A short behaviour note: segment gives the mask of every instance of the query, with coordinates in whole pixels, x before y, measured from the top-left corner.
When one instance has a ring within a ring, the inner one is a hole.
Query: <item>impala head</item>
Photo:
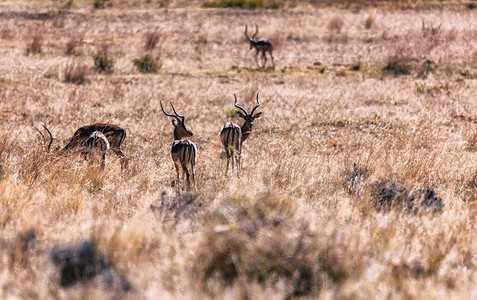
[[[193,133],[189,131],[186,127],[184,122],[185,116],[183,115],[179,115],[175,110],[174,106],[170,102],[174,114],[167,114],[163,108],[162,102],[160,102],[161,107],[162,111],[165,115],[169,117],[173,117],[175,119],[172,119],[172,123],[174,127],[174,138],[175,140],[179,140],[185,137],[192,137]]]
[[[240,111],[237,112],[238,116],[239,116],[245,120],[246,124],[251,128],[255,119],[260,117],[262,113],[260,112],[259,112],[254,115],[254,111],[262,104],[259,102],[258,93],[256,98],[257,104],[252,110],[250,114],[248,114],[246,110],[242,107],[237,104],[237,99],[235,94],[234,93],[235,102],[234,106],[242,111]]]
[[[247,40],[248,40],[250,44],[250,48],[251,50],[254,46],[256,42],[256,37],[258,33],[258,26],[259,25],[255,24],[256,31],[252,37],[252,38],[249,37],[247,32],[248,28],[247,24],[245,27],[245,31],[244,33],[245,35]]]

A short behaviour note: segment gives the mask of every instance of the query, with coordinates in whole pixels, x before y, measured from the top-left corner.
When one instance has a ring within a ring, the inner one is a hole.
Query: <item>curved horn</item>
[[[257,100],[257,104],[252,110],[250,114],[250,115],[254,115],[253,114],[256,108],[258,108],[261,104],[259,101],[259,93],[257,93],[256,100]]]
[[[42,123],[42,127],[46,130],[50,137],[50,140],[47,147],[47,151],[50,151],[51,146],[53,142],[53,137],[49,129],[43,124]],[[36,127],[34,128],[39,132],[46,145],[46,139],[43,133]]]
[[[248,41],[251,41],[250,37],[249,37],[247,32],[248,28],[247,24],[246,26],[245,24],[245,32],[244,33]]]
[[[179,115],[176,111],[172,103],[170,103],[174,113],[177,117],[181,118],[183,122],[185,116],[183,115]]]
[[[234,105],[235,107],[240,109],[241,110],[246,114],[244,115],[248,115],[247,111],[242,107],[237,104],[237,99],[235,93],[234,95],[235,101]]]
[[[258,26],[255,22],[255,25],[256,31],[252,37],[252,38],[254,41],[256,37],[259,32],[258,27]]]
[[[37,131],[41,136],[44,141],[45,138],[42,132],[36,127],[35,128]]]
[[[52,134],[48,128],[43,124],[42,125],[45,129],[49,135],[50,137],[50,141],[48,145],[48,149],[47,147],[48,151],[49,151],[53,142],[53,138]]]
[[[179,120],[178,116],[171,114],[166,113],[164,109],[163,108],[162,101],[160,101],[161,109],[164,114],[169,117],[173,117]]]

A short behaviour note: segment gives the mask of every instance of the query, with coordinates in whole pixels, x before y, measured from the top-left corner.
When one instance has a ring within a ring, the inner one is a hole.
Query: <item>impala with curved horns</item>
[[[240,176],[242,143],[248,138],[251,133],[254,121],[261,116],[262,112],[260,112],[254,115],[254,112],[260,105],[258,92],[256,97],[257,105],[251,110],[250,114],[241,106],[237,104],[237,96],[234,94],[235,101],[234,106],[240,110],[237,112],[238,116],[244,119],[244,122],[242,126],[230,122],[225,124],[220,134],[221,141],[225,149],[227,161],[226,175],[228,172],[230,159],[232,162],[232,174],[234,169],[234,164],[237,164],[237,175]]]
[[[272,43],[268,40],[264,38],[261,38],[257,40],[256,37],[259,31],[257,26],[259,25],[255,24],[256,31],[252,37],[250,38],[247,32],[249,26],[245,25],[245,31],[244,33],[246,38],[250,44],[250,49],[255,48],[256,52],[255,53],[255,60],[258,68],[261,69],[265,68],[265,65],[267,61],[266,54],[266,52],[268,52],[271,58],[273,68],[275,67],[273,53],[273,47]],[[262,59],[263,63],[261,67],[259,63],[257,57],[260,52],[262,55]]]
[[[175,166],[177,177],[177,184],[180,189],[180,182],[181,184],[180,170],[181,168],[184,177],[185,173],[187,187],[188,191],[190,188],[190,178],[191,176],[195,188],[196,184],[195,179],[195,171],[197,151],[197,147],[195,143],[184,138],[193,136],[193,133],[187,129],[184,122],[185,116],[177,113],[172,103],[170,103],[174,114],[166,113],[161,102],[160,103],[163,114],[174,119],[171,120],[174,127],[173,135],[174,139],[171,150],[171,156]],[[190,164],[191,171],[187,168]]]
[[[107,151],[111,150],[120,158],[122,169],[126,169],[129,161],[126,155],[122,152],[120,148],[126,137],[126,131],[120,127],[116,125],[105,123],[94,123],[96,124],[87,125],[77,129],[65,147],[61,149],[56,149],[54,152],[60,155],[74,150],[80,150],[83,155],[91,154],[93,148],[99,148],[103,155],[102,164],[103,166],[105,157]],[[48,139],[37,127],[36,129],[40,134],[45,142],[46,152],[49,152],[54,139],[50,130],[44,125],[42,125],[49,135]]]

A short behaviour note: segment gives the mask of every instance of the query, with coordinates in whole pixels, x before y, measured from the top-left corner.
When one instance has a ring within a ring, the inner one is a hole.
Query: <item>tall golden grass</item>
[[[227,298],[278,298],[369,299],[396,298],[467,299],[475,296],[477,190],[475,90],[475,12],[450,1],[452,9],[398,10],[393,0],[384,8],[315,6],[309,1],[298,1],[295,8],[272,10],[201,9],[201,1],[112,1],[102,9],[93,9],[93,1],[8,1],[1,4],[0,31],[0,298]],[[95,122],[110,122],[128,130],[123,150],[130,158],[129,168],[123,172],[115,155],[107,155],[105,172],[77,155],[47,153],[35,128],[45,123],[54,135],[53,149],[64,145],[78,127]],[[173,128],[158,106],[160,101],[172,103],[185,117],[199,150],[197,160],[197,190],[190,194],[174,189],[175,170],[170,155]],[[233,112],[234,92],[244,107],[252,107],[259,91],[263,115],[255,121],[253,132],[244,144],[242,177],[226,176],[219,134],[224,122],[242,122]],[[260,24],[260,36],[278,41],[276,70],[259,71],[243,34],[244,24]],[[148,53],[160,59],[161,68],[155,74],[138,72],[132,61]],[[114,66],[110,74],[95,72],[94,54],[105,44]],[[29,32],[40,25],[42,34],[41,53],[24,55],[30,41]],[[73,81],[66,79],[72,56],[87,80]],[[386,69],[391,62],[406,65],[405,73]],[[161,36],[155,47],[147,47],[148,34],[154,43],[157,32]]]

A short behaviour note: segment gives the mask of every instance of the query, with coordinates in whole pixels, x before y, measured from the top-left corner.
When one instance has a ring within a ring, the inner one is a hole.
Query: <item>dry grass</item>
[[[79,62],[75,61],[69,61],[66,65],[64,69],[64,81],[68,83],[81,84],[85,83],[86,77],[86,66],[83,64]]]
[[[396,2],[382,2],[372,11],[377,21],[367,29],[366,1],[360,1],[361,8],[315,3],[321,8],[299,1],[294,9],[256,10],[201,9],[202,1],[112,1],[101,10],[92,10],[92,1],[78,0],[64,8],[65,2],[8,1],[2,4],[2,14],[9,19],[0,25],[0,98],[0,298],[105,298],[192,299],[203,298],[240,299],[320,298],[327,299],[469,299],[476,293],[477,156],[477,122],[475,96],[477,72],[475,67],[476,31],[473,12],[457,4],[450,9],[395,10]],[[130,159],[128,170],[122,171],[118,157],[107,154],[105,172],[76,154],[64,155],[46,154],[35,128],[47,123],[55,138],[52,148],[63,147],[78,127],[95,122],[111,122],[128,130],[123,149]],[[184,115],[198,147],[196,192],[182,193],[174,188],[175,171],[170,155],[172,140],[171,120],[161,113],[159,102],[171,102]],[[219,133],[225,122],[242,122],[233,111],[233,93],[246,109],[252,107],[259,91],[263,115],[255,121],[252,135],[244,142],[242,177],[225,177]],[[243,25],[257,22],[264,37],[280,39],[275,70],[255,70],[253,54],[243,37]],[[161,52],[158,73],[138,73],[132,60],[145,56],[144,32],[156,31],[168,39],[158,42],[151,52]],[[30,43],[30,29],[42,25],[41,54],[25,56],[25,41],[8,37],[25,35]],[[107,58],[114,61],[114,74],[95,73],[93,58],[107,44]],[[384,76],[383,70],[393,57],[408,64],[409,70],[396,76]],[[75,58],[65,56],[65,45],[81,32],[81,43],[73,47]],[[342,25],[331,26],[339,15]],[[69,84],[81,77],[82,84]]]
[[[42,52],[43,38],[44,40],[43,33],[39,31],[36,31],[30,34],[29,42],[27,44],[26,49],[26,53],[27,55],[32,54],[38,54]]]
[[[365,25],[365,29],[371,29],[375,24],[376,20],[376,16],[373,14],[368,14],[370,15],[366,18]]]
[[[161,42],[164,42],[164,38],[163,34],[159,31],[155,30],[157,31],[149,31],[144,34],[144,48],[146,51],[150,51],[156,48],[157,44]]]
[[[73,36],[69,38],[65,45],[65,55],[70,56],[78,56],[82,55],[82,51],[78,48],[81,44],[83,37],[80,35],[73,35]]]

